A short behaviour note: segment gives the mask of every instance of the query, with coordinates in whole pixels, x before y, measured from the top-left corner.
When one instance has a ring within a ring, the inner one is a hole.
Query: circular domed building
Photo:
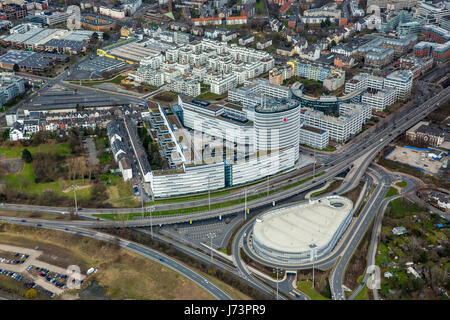
[[[276,263],[293,264],[300,264],[310,262],[313,258],[317,261],[331,252],[351,221],[353,210],[353,202],[347,198],[339,196],[329,196],[319,199],[271,210],[257,218],[256,222],[253,228],[253,239],[252,243],[254,251],[262,258]]]

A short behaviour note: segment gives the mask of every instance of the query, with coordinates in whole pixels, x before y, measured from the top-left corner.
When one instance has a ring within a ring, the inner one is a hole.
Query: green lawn
[[[368,289],[366,285],[365,284],[362,290],[361,290],[357,296],[355,296],[354,300],[369,300]],[[364,277],[364,274],[359,277],[358,278],[357,282],[360,283],[361,283]]]
[[[396,188],[392,187],[391,186],[385,196],[385,198],[388,198],[392,196],[398,195],[398,190]]]
[[[55,192],[59,195],[63,195],[71,197],[74,195],[71,192],[65,193],[62,191],[66,188],[71,184],[75,184],[79,186],[85,185],[85,182],[81,179],[76,180],[68,182],[66,181],[61,181],[42,183],[35,183],[35,176],[33,170],[33,163],[25,163],[24,167],[21,172],[0,177],[0,181],[1,181],[7,184],[7,186],[15,188],[31,194],[39,195],[46,191],[51,191]],[[77,191],[77,199],[90,199],[90,188],[85,188]]]
[[[32,155],[36,153],[47,153],[54,152],[58,154],[65,155],[70,154],[70,150],[67,143],[62,143],[58,144],[42,144],[38,146],[30,147],[0,147],[0,154],[5,154],[6,158],[21,158],[23,149],[28,149]]]
[[[401,182],[397,182],[396,185],[401,188],[405,188],[407,186],[407,182],[405,181],[399,181]]]
[[[0,181],[7,184],[7,186],[15,188],[24,192],[39,195],[46,191],[53,191],[60,195],[67,195],[68,193],[61,192],[70,184],[74,183],[81,187],[86,183],[81,179],[68,182],[64,180],[60,181],[44,183],[35,183],[35,176],[33,170],[33,163],[25,163],[21,172],[0,177]],[[0,153],[5,154],[7,158],[21,158],[23,149],[28,149],[32,155],[39,153],[47,153],[54,152],[58,154],[65,155],[71,154],[67,143],[61,143],[59,144],[42,144],[38,146],[30,147],[0,147]],[[88,199],[90,196],[90,188],[77,190],[77,197],[80,199],[84,198]],[[70,193],[69,196],[73,196]]]
[[[330,184],[326,189],[315,192],[311,194],[311,197],[315,197],[322,194],[334,191],[335,190],[342,184],[342,181],[333,180]]]
[[[376,255],[376,265],[382,267],[381,264],[384,258],[385,259],[387,264],[391,259],[389,258],[388,253],[389,250],[384,243],[380,242],[378,245],[377,250],[378,251],[381,253]]]
[[[123,181],[122,176],[117,174],[104,174],[100,177],[102,181],[105,181],[107,189],[108,201],[115,207],[136,207],[140,206],[140,201],[136,200],[133,194],[130,182]]]
[[[403,198],[399,198],[392,200],[390,203],[391,208],[394,213],[393,217],[396,218],[402,218],[406,216],[406,214],[413,214],[413,213],[421,211],[421,209],[413,203]]]
[[[330,300],[319,293],[314,289],[312,287],[312,281],[308,280],[304,281],[298,281],[297,284],[297,289],[309,296],[312,300]]]
[[[157,199],[153,202],[156,204],[174,203],[181,202],[185,202],[204,199],[208,198],[208,194],[199,194],[201,195],[191,196],[181,197],[165,199]],[[224,195],[230,194],[232,190],[222,190],[224,191],[212,192],[210,193],[210,197],[212,198]]]
[[[106,153],[101,153],[99,156],[99,160],[101,164],[105,164],[110,162],[111,161],[111,157],[109,152],[104,152]]]
[[[258,16],[258,14],[263,15],[267,14],[267,11],[263,0],[257,0],[255,4],[255,12]]]
[[[122,80],[126,78],[128,76],[126,76],[119,75],[115,77],[110,79],[102,80],[91,80],[81,81],[81,85],[86,86],[91,86],[100,84],[105,83],[120,84]],[[76,84],[80,84],[80,81],[76,81],[74,80],[69,82]]]
[[[301,144],[303,145],[300,145],[310,149],[315,150],[328,152],[332,152],[336,151],[336,148],[332,146],[327,146],[326,148],[322,149],[313,148],[313,147]]]
[[[366,285],[365,285],[361,291],[359,293],[354,299],[355,300],[369,300],[369,298],[368,289]]]
[[[220,95],[210,92],[205,92],[207,93],[203,93],[197,96],[198,99],[207,100],[220,100],[226,97],[227,97],[227,93]]]

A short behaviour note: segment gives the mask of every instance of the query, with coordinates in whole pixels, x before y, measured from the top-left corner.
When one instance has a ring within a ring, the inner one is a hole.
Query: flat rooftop
[[[292,206],[286,207],[269,212],[260,217],[255,224],[253,231],[253,236],[257,238],[259,243],[269,248],[284,252],[295,253],[310,250],[310,244],[314,243],[319,248],[324,246],[330,241],[353,207],[352,201],[344,197],[329,197],[316,200],[312,202],[307,202]]]
[[[309,131],[316,133],[321,134],[325,132],[326,131],[318,128],[317,128],[305,125],[300,128],[301,129]]]
[[[33,100],[33,103],[25,105],[26,109],[37,111],[40,110],[51,110],[75,108],[78,106],[83,107],[102,107],[110,106],[125,105],[130,103],[124,100],[106,95],[77,92],[71,90],[57,91],[53,91],[49,90]]]

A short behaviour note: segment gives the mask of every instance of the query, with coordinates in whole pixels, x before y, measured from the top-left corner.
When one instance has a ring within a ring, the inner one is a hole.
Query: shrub
[[[22,152],[22,159],[27,163],[31,163],[33,159],[31,154],[28,149],[25,148]]]
[[[37,295],[37,293],[35,289],[29,289],[25,294],[25,298],[28,299],[36,299]]]

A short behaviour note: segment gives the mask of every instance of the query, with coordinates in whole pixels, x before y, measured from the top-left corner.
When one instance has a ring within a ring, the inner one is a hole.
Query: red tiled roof
[[[236,17],[227,17],[226,20],[232,20],[243,19],[247,19],[247,16],[238,16]]]
[[[212,17],[208,18],[200,18],[192,19],[193,22],[200,21],[209,21],[218,20],[222,20],[222,18],[218,17]]]

